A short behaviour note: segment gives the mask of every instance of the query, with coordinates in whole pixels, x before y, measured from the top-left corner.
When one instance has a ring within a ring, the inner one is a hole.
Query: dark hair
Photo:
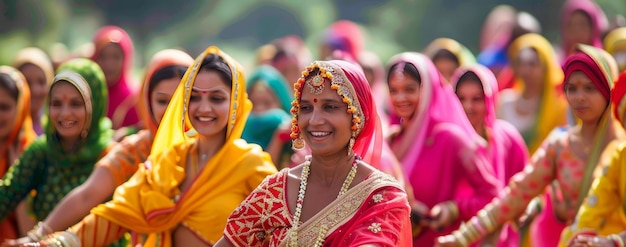
[[[231,87],[232,77],[232,72],[228,64],[219,56],[214,54],[209,54],[203,61],[200,67],[200,70],[209,71],[214,71],[218,73],[221,78],[228,87]]]
[[[455,93],[461,85],[467,83],[474,83],[480,86],[480,87],[484,92],[484,89],[480,79],[473,71],[466,71],[458,80],[455,89]]]
[[[458,57],[450,51],[446,49],[439,49],[433,56],[431,60],[434,62],[440,59],[445,59],[453,61],[457,64],[457,67],[460,63]]]
[[[181,79],[186,71],[187,67],[179,65],[171,65],[162,68],[158,70],[153,74],[148,83],[149,83],[148,88],[148,92],[151,93],[154,89],[161,81],[174,78]]]
[[[19,96],[19,91],[17,87],[16,83],[9,75],[5,74],[0,74],[0,88],[5,89],[10,95],[13,100],[16,101]]]
[[[395,73],[398,68],[397,68],[400,64],[404,64],[404,68],[402,68],[402,72],[406,75],[407,75],[416,80],[417,80],[418,84],[421,84],[421,77],[417,69],[413,64],[409,63],[400,62],[391,66],[387,74],[387,83],[389,83],[391,76]]]

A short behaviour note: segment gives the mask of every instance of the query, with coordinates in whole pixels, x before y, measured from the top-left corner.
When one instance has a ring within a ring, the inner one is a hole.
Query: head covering
[[[270,142],[276,129],[285,121],[289,121],[290,117],[289,113],[291,108],[291,103],[293,99],[292,93],[288,89],[289,84],[283,76],[277,70],[270,66],[266,65],[259,67],[248,79],[246,86],[249,94],[257,84],[262,84],[272,92],[280,104],[280,109],[271,109],[262,113],[251,113],[247,121],[241,137],[249,142],[258,144],[265,149]]]
[[[536,116],[535,124],[529,131],[525,131],[522,135],[528,146],[531,153],[535,151],[552,130],[555,127],[562,125],[566,123],[566,113],[567,105],[566,101],[562,96],[560,84],[563,82],[563,72],[551,44],[542,36],[538,34],[531,33],[520,36],[511,45],[508,53],[510,60],[513,65],[518,62],[518,57],[521,50],[531,48],[538,54],[539,61],[545,72],[539,110]],[[520,78],[516,76],[513,88],[521,93],[523,91],[524,83]]]
[[[331,48],[331,51],[340,50],[348,53],[354,61],[359,57],[364,45],[364,41],[362,33],[358,25],[351,21],[345,20],[341,20],[334,23],[327,29],[323,42]]]
[[[109,94],[108,109],[106,116],[110,118],[113,124],[113,128],[117,129],[124,126],[135,125],[138,121],[137,113],[134,107],[136,103],[135,96],[137,89],[131,80],[130,70],[132,65],[133,53],[133,46],[131,38],[124,30],[119,27],[113,26],[105,26],[97,31],[93,39],[94,46],[95,46],[92,60],[96,61],[103,49],[110,44],[116,44],[120,46],[123,54],[123,63],[119,78],[104,78],[108,81],[115,80],[115,84],[107,84]]]
[[[623,71],[619,76],[619,77],[615,83],[613,90],[611,92],[611,100],[613,107],[613,113],[614,118],[621,122],[623,126],[626,119],[622,119],[622,117],[626,112],[626,101],[624,95],[626,95],[626,71]]]
[[[604,49],[609,53],[614,56],[618,65],[618,69],[621,71],[626,71],[626,27],[621,27],[615,29],[607,34],[604,40]]]
[[[462,132],[475,144],[485,144],[475,131],[467,118],[465,113],[457,97],[454,93],[450,85],[443,83],[443,78],[429,58],[423,54],[408,52],[393,56],[388,64],[392,66],[399,63],[410,63],[416,67],[421,77],[421,85],[419,103],[412,118],[407,125],[403,134],[403,138],[394,146],[396,155],[401,162],[406,174],[412,174],[414,168],[423,148],[426,144],[426,139],[432,132],[435,126],[441,123],[451,123],[459,127]]]
[[[17,146],[20,153],[31,143],[35,140],[37,136],[33,128],[32,120],[30,114],[30,91],[27,83],[22,74],[15,68],[7,66],[0,66],[0,74],[4,74],[9,76],[15,84],[18,91],[18,95],[16,105],[16,115],[12,125],[12,130],[2,146],[6,149],[0,151],[0,176],[6,172],[8,168],[13,162],[12,160],[8,160],[9,156],[5,153],[7,149],[12,146]]]
[[[81,136],[82,144],[77,152],[71,155],[64,152],[61,147],[61,141],[49,116],[45,129],[45,135],[50,151],[48,155],[62,165],[70,165],[76,163],[95,163],[99,158],[104,149],[108,146],[112,136],[111,124],[105,115],[107,104],[107,90],[103,72],[97,64],[90,60],[82,58],[77,58],[61,64],[51,86],[52,89],[58,82],[67,82],[77,89],[81,95],[85,103],[86,111],[86,121]],[[47,102],[49,110],[50,99],[52,90],[50,90]]]
[[[170,102],[155,136],[150,156],[130,180],[117,189],[111,202],[99,206],[93,209],[93,213],[134,232],[149,234],[144,246],[156,246],[158,240],[165,246],[171,246],[172,240],[170,231],[183,224],[191,229],[204,240],[217,241],[222,234],[228,216],[213,212],[207,212],[206,208],[215,203],[215,198],[225,193],[225,189],[229,189],[249,183],[252,189],[261,181],[250,181],[253,176],[260,173],[270,174],[276,170],[268,154],[263,153],[258,145],[250,145],[240,139],[247,117],[252,108],[252,103],[248,100],[244,76],[241,65],[216,47],[211,46],[198,56],[183,77]],[[185,161],[191,145],[197,141],[198,136],[190,123],[188,111],[192,89],[204,59],[211,55],[216,55],[223,59],[231,71],[231,84],[230,105],[224,145],[207,162],[188,189],[182,195],[179,186],[185,179]],[[223,200],[221,206],[235,208],[241,201]]]
[[[563,39],[566,28],[566,24],[571,17],[572,14],[576,11],[582,11],[590,17],[593,39],[591,45],[595,47],[602,48],[602,34],[608,29],[608,21],[606,16],[600,7],[592,0],[568,0],[563,6],[561,14],[561,36]],[[575,44],[566,43],[566,40],[562,40],[563,44],[562,45],[563,52],[567,55]]]
[[[465,66],[470,65],[476,63],[476,59],[469,49],[457,41],[453,39],[447,38],[437,38],[430,43],[424,50],[424,54],[428,56],[429,58],[434,59],[435,55],[441,50],[446,50],[450,52],[457,57],[457,59],[459,62],[459,66]]]
[[[347,61],[337,60],[319,61],[314,62],[303,71],[303,75],[294,85],[294,94],[295,98],[293,102],[291,111],[293,115],[291,136],[294,141],[301,138],[301,131],[297,123],[300,108],[299,107],[305,82],[309,77],[310,73],[316,69],[319,69],[321,75],[331,81],[331,88],[336,91],[343,98],[343,102],[348,102],[348,113],[352,113],[352,137],[354,141],[351,147],[355,154],[363,158],[364,161],[375,167],[379,167],[383,142],[382,135],[382,131],[375,103],[368,83],[362,69],[358,66]]]
[[[32,64],[36,66],[42,70],[44,74],[46,82],[47,82],[49,86],[52,82],[54,76],[54,72],[53,68],[52,63],[48,55],[42,50],[38,48],[34,47],[28,47],[30,48],[25,48],[19,51],[13,63],[13,67],[17,69],[26,64]]]
[[[467,73],[470,72],[474,73],[479,79],[481,84],[481,87],[484,93],[484,97],[486,109],[486,113],[484,123],[486,127],[490,129],[494,126],[496,119],[496,111],[495,107],[498,99],[498,88],[497,81],[495,77],[491,71],[487,68],[478,64],[473,65],[461,67],[457,69],[453,77],[452,76],[451,84],[455,92],[458,90],[458,83],[460,78]]]
[[[186,53],[182,51],[174,49],[166,49],[158,52],[153,56],[146,69],[146,74],[145,72],[139,103],[139,113],[142,121],[154,136],[157,130],[158,126],[156,121],[153,117],[150,101],[150,94],[149,90],[150,86],[150,81],[156,72],[168,66],[178,65],[188,67],[194,62],[193,58]]]

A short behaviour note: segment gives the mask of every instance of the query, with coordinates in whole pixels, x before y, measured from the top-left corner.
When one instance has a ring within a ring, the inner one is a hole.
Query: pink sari
[[[498,86],[496,78],[489,69],[481,65],[474,65],[472,66],[459,68],[456,72],[452,84],[457,91],[457,84],[460,78],[468,72],[473,72],[481,80],[486,108],[486,114],[484,122],[488,135],[487,155],[489,160],[492,165],[497,178],[503,186],[507,185],[511,177],[517,173],[522,171],[529,159],[529,154],[524,141],[517,129],[509,123],[503,120],[496,119],[496,114],[495,105],[497,101],[498,91]],[[519,241],[519,235],[508,226],[506,226],[501,235],[499,246],[515,246]]]
[[[485,141],[475,132],[451,87],[443,83],[441,75],[436,69],[430,59],[420,53],[403,53],[393,57],[389,65],[400,63],[411,63],[417,68],[421,77],[420,101],[413,118],[405,121],[404,131],[394,139],[391,146],[397,157],[402,162],[403,170],[413,188],[413,197],[430,208],[442,202],[453,201],[459,209],[459,218],[450,226],[438,232],[426,229],[414,240],[414,246],[432,246],[436,237],[449,233],[462,221],[468,219],[493,198],[501,186],[495,176],[492,168],[489,164],[485,154]],[[472,196],[458,196],[468,194],[468,187],[472,192]]]
[[[566,24],[572,14],[576,11],[581,11],[588,15],[591,21],[593,35],[591,43],[587,44],[598,48],[602,48],[602,35],[608,28],[608,21],[606,15],[598,5],[593,0],[567,0],[562,8],[560,28],[561,28],[562,52],[561,57],[563,61],[569,56],[576,44],[569,42],[564,38],[565,34]]]
[[[119,44],[124,55],[123,68],[119,77],[114,85],[108,85],[108,98],[107,117],[113,122],[113,129],[117,129],[128,126],[136,126],[139,122],[139,117],[136,108],[138,101],[138,93],[139,89],[136,83],[132,82],[130,76],[130,69],[132,65],[133,51],[133,45],[130,36],[121,28],[114,26],[107,26],[100,29],[96,34],[93,41],[95,46],[95,51],[91,59],[96,61],[103,48],[110,44]]]

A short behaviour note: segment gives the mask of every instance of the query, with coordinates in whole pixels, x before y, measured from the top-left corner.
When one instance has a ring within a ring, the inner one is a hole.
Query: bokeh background
[[[120,26],[127,30],[133,38],[136,50],[135,67],[139,72],[149,57],[160,49],[176,47],[187,51],[194,56],[211,44],[218,45],[245,65],[252,65],[256,48],[284,35],[297,34],[303,38],[315,57],[318,51],[318,43],[324,28],[336,20],[345,19],[357,22],[366,33],[366,49],[377,52],[384,60],[398,52],[410,50],[419,51],[432,40],[439,37],[448,37],[456,39],[477,53],[481,27],[488,13],[498,4],[507,4],[534,15],[542,25],[542,34],[554,43],[558,42],[560,13],[564,0],[513,0],[509,1],[487,0],[343,0],[339,1],[321,0],[308,1],[296,0],[183,0],[179,1],[163,0],[0,0],[0,64],[9,64],[19,49],[28,46],[38,46],[55,56],[68,52],[77,53],[90,53],[89,43],[96,30],[103,25],[111,24]],[[626,12],[626,0],[596,0],[610,19]]]

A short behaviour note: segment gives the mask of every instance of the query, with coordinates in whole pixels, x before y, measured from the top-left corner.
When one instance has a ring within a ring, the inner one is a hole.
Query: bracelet
[[[487,232],[492,232],[494,231],[496,227],[496,223],[490,216],[488,212],[484,210],[480,210],[478,213],[478,217],[483,224],[484,227]]]
[[[479,233],[481,235],[487,235],[488,233],[486,229],[485,229],[483,225],[477,217],[473,217],[470,222],[476,229]]]
[[[625,245],[623,240],[620,236],[616,234],[613,234],[608,236],[609,239],[612,240],[616,247],[624,247]]]
[[[458,231],[454,231],[452,235],[454,236],[455,240],[456,243],[463,247],[469,246],[468,241],[463,234]]]
[[[50,227],[45,223],[41,221],[35,225],[33,229],[28,232],[27,231],[27,235],[31,240],[38,241],[44,240],[48,234],[52,234],[53,232],[52,228]]]
[[[81,246],[80,241],[77,236],[72,233],[68,231],[63,231],[65,232],[61,232],[55,233],[53,236],[41,242],[45,243],[47,246],[58,247],[76,247]]]

